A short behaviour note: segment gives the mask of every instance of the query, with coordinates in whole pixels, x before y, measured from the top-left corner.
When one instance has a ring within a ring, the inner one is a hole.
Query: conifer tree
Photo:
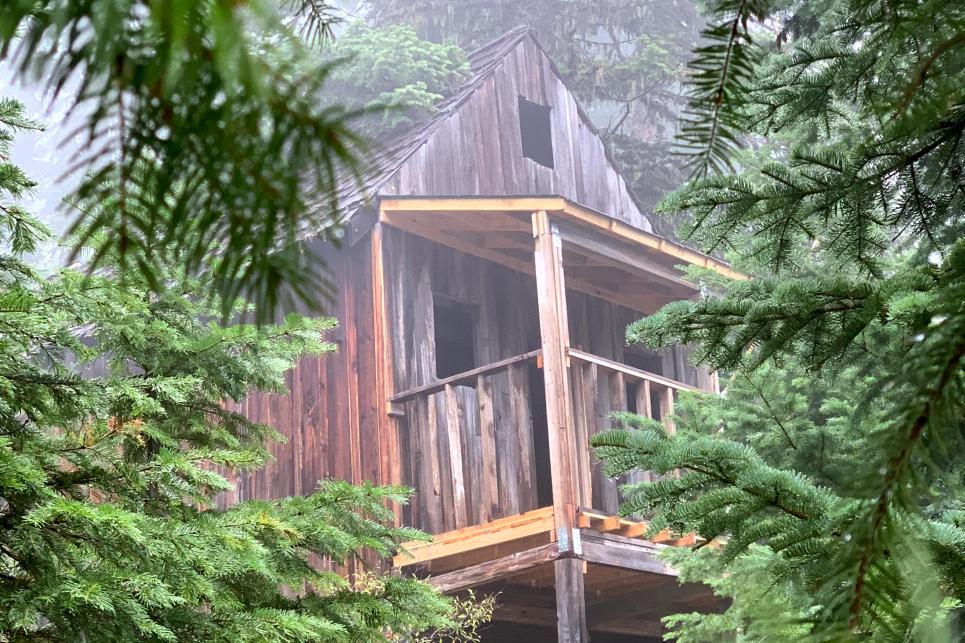
[[[801,639],[947,640],[956,636],[955,612],[964,602],[965,532],[962,528],[961,459],[965,421],[965,247],[962,239],[965,165],[965,10],[949,3],[847,0],[783,3],[708,1],[711,23],[692,66],[690,108],[681,130],[684,149],[692,161],[694,179],[664,200],[663,209],[693,213],[689,237],[710,252],[726,251],[755,278],[729,284],[723,296],[673,304],[631,326],[627,339],[659,346],[681,341],[696,345],[695,360],[733,376],[719,409],[684,404],[677,436],[666,436],[658,426],[627,418],[622,429],[596,437],[595,444],[613,474],[636,468],[683,472],[680,477],[627,488],[624,512],[654,512],[653,530],[666,526],[722,543],[719,553],[695,568],[747,599],[751,588],[733,577],[742,573],[792,596],[784,607],[770,595],[736,602],[730,625],[749,641],[786,636]],[[698,641],[707,619],[680,620]]]
[[[268,461],[267,443],[279,437],[272,428],[225,409],[223,400],[240,400],[251,391],[284,392],[284,374],[301,355],[323,353],[334,348],[322,338],[335,322],[290,316],[276,326],[224,325],[215,322],[225,306],[236,317],[248,306],[237,299],[224,306],[178,264],[167,264],[168,286],[158,294],[133,270],[126,272],[116,254],[104,256],[111,273],[88,276],[67,270],[51,279],[40,278],[20,259],[45,231],[15,200],[34,185],[8,158],[13,131],[34,126],[15,101],[0,101],[0,225],[5,251],[0,257],[0,639],[6,641],[365,641],[468,634],[488,608],[470,605],[469,618],[453,621],[453,605],[421,581],[369,571],[350,582],[319,564],[354,561],[367,552],[383,557],[395,552],[400,541],[425,537],[415,530],[393,526],[387,503],[407,501],[408,489],[323,480],[309,496],[269,501],[253,500],[219,510],[216,496],[230,485],[218,471],[255,469]]]
[[[253,314],[263,323],[296,303],[320,313],[332,291],[322,260],[299,242],[306,234],[334,240],[341,238],[336,188],[341,180],[351,180],[368,146],[352,125],[363,110],[346,108],[328,95],[327,81],[336,65],[314,47],[328,38],[333,14],[326,2],[315,0],[262,0],[177,2],[170,0],[25,0],[0,3],[0,59],[7,59],[20,78],[40,82],[65,101],[81,126],[63,135],[81,140],[80,149],[63,172],[82,177],[65,210],[75,221],[75,252],[93,246],[92,267],[114,253],[155,290],[161,289],[166,266],[157,249],[163,247],[220,299],[225,317],[239,295],[258,305]]]

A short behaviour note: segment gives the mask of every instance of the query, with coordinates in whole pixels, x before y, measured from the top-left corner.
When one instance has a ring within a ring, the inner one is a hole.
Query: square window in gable
[[[553,169],[554,165],[550,115],[551,107],[532,102],[520,96],[518,100],[518,108],[523,155],[545,167]]]

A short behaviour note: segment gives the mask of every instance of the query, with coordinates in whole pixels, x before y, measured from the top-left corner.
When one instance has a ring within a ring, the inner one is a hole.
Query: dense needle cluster
[[[833,641],[851,636],[919,640],[952,637],[964,597],[961,579],[965,563],[961,458],[965,409],[965,244],[962,240],[965,178],[965,10],[947,3],[825,0],[817,3],[712,2],[708,46],[696,49],[689,115],[682,126],[696,176],[663,202],[663,209],[693,214],[689,236],[710,251],[726,251],[757,278],[728,285],[722,297],[675,303],[629,327],[627,339],[659,346],[678,341],[696,345],[696,360],[732,375],[723,400],[682,417],[677,437],[635,421],[594,441],[614,474],[636,467],[683,472],[680,477],[626,489],[626,512],[655,512],[655,524],[724,540],[718,556],[703,554],[704,572],[744,599],[757,590],[728,576],[755,564],[754,582],[768,582],[797,597],[783,614],[775,603],[735,600],[729,627],[755,640],[776,636],[792,621],[805,625],[798,635]],[[820,383],[818,396],[800,399],[801,379]],[[679,620],[692,633],[708,620]]]

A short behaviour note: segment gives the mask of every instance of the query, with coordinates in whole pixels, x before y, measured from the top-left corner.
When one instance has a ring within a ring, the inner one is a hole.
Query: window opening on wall
[[[475,328],[475,313],[473,305],[438,293],[433,293],[433,302],[436,367],[436,376],[441,379],[471,370],[476,367],[474,346]]]
[[[523,155],[541,165],[550,169],[554,168],[553,148],[550,115],[551,107],[533,102],[519,96],[519,107],[520,131]]]

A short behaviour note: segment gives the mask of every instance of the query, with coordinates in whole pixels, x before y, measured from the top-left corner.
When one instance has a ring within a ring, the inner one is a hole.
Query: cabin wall
[[[376,383],[377,353],[374,328],[370,239],[369,235],[351,247],[321,249],[338,292],[326,311],[339,321],[339,326],[325,338],[338,346],[338,352],[303,358],[286,376],[287,395],[256,393],[237,403],[228,403],[227,408],[274,427],[288,442],[272,444],[270,449],[274,460],[261,470],[231,476],[236,488],[219,499],[223,505],[255,498],[264,499],[310,494],[322,478],[336,478],[358,483],[364,480],[387,482],[386,465],[391,444],[374,432],[379,413],[384,413],[385,405]]]
[[[602,140],[580,115],[575,99],[552,69],[550,61],[531,38],[525,38],[513,49],[471,95],[427,139],[387,182],[377,187],[378,195],[468,196],[558,195],[649,232],[652,227],[647,217],[636,205],[625,182],[608,158]],[[519,125],[518,96],[551,107],[551,124],[554,154],[554,169],[547,168],[523,156]]]

